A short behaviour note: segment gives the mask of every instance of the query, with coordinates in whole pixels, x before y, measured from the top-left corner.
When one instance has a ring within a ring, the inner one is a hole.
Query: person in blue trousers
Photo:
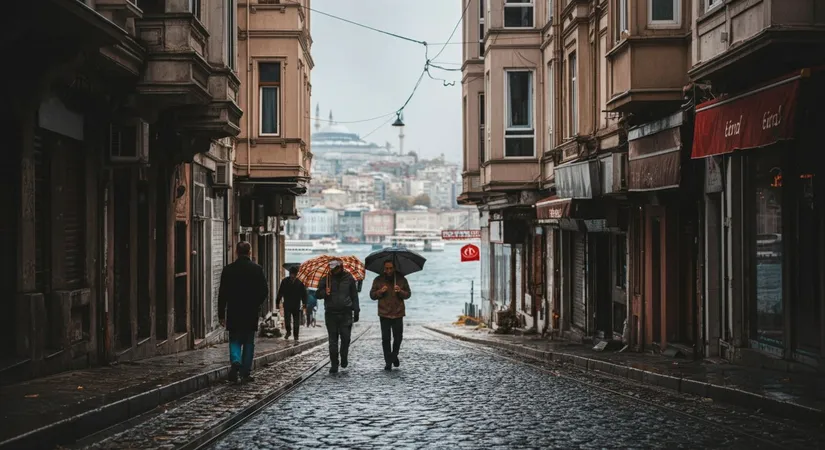
[[[229,332],[229,348],[231,368],[229,374],[229,381],[237,382],[239,374],[244,382],[254,381],[251,372],[254,356],[255,336],[257,332],[261,307],[268,295],[268,284],[263,268],[251,260],[251,245],[247,242],[239,242],[236,249],[237,257],[234,262],[224,267],[221,278],[218,301],[220,323]]]

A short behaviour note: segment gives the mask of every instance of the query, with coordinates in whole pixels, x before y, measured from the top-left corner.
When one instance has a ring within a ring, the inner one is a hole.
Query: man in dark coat
[[[408,282],[404,276],[396,272],[393,262],[387,261],[384,265],[383,275],[376,276],[369,294],[371,298],[378,301],[378,313],[380,320],[382,336],[382,342],[385,364],[384,370],[391,371],[393,365],[397,368],[400,364],[398,356],[403,334],[403,318],[405,314],[405,300],[410,298],[411,292]],[[392,333],[392,345],[390,338]]]
[[[255,335],[258,329],[258,319],[261,313],[261,307],[268,295],[268,284],[263,268],[251,260],[251,245],[247,242],[239,242],[236,250],[238,259],[223,269],[218,297],[219,319],[229,333],[229,344],[231,368],[228,379],[233,382],[237,381],[239,372],[244,381],[252,381],[251,372],[254,355]]]
[[[292,329],[294,325],[294,340],[299,341],[299,330],[302,320],[302,306],[306,306],[307,302],[307,290],[303,282],[297,279],[298,269],[297,265],[289,268],[289,276],[282,281],[279,287],[276,299],[276,310],[280,305],[280,301],[283,300],[284,308],[284,316],[286,333],[285,338],[289,339],[292,334]]]
[[[329,264],[330,270],[328,275],[321,279],[316,293],[316,297],[325,301],[325,321],[329,338],[329,349],[331,365],[329,373],[337,373],[339,364],[339,337],[340,339],[340,365],[345,369],[348,365],[348,352],[351,339],[352,324],[359,321],[360,308],[355,277],[343,270],[343,263],[339,260],[332,260]]]

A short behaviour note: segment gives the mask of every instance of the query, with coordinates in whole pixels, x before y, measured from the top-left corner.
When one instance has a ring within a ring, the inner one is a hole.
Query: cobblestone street
[[[258,448],[661,448],[811,448],[822,445],[821,431],[804,429],[790,423],[676,393],[663,392],[607,377],[577,374],[574,368],[528,365],[492,351],[450,341],[412,325],[406,331],[399,369],[384,373],[380,345],[380,334],[375,327],[354,345],[349,368],[333,376],[322,370],[297,389],[216,444],[217,449]],[[621,392],[627,396],[607,392],[604,388]]]

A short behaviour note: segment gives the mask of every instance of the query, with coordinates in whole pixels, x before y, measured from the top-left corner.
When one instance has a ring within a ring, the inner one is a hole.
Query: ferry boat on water
[[[445,250],[445,244],[438,232],[407,230],[396,230],[396,235],[388,237],[383,245],[386,247],[404,247],[413,251],[436,252]]]
[[[286,252],[290,254],[330,254],[339,253],[340,251],[337,240],[328,238],[317,240],[286,240],[285,245]]]

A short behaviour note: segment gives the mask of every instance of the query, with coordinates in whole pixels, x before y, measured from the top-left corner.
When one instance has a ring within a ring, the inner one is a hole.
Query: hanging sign
[[[480,261],[480,252],[478,247],[472,244],[467,244],[461,248],[461,262],[465,262]]]

